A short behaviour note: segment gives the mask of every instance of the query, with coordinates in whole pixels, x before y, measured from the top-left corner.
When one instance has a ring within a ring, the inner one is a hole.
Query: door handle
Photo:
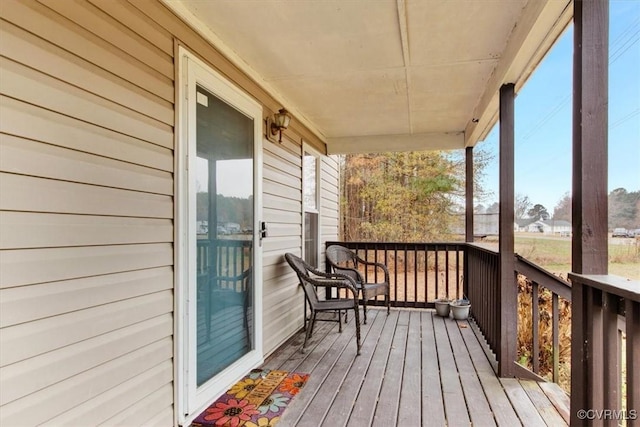
[[[260,240],[268,236],[268,231],[266,222],[262,221],[260,223],[260,227],[259,234]]]

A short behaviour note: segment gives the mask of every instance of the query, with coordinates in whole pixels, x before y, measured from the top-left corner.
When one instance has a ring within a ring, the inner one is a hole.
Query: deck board
[[[434,326],[438,356],[442,389],[446,418],[449,426],[469,426],[471,421],[468,413],[458,372],[446,327],[446,323],[454,321],[452,319],[434,318]]]
[[[471,361],[469,352],[460,333],[461,326],[468,327],[466,322],[461,322],[445,322],[453,351],[456,364],[462,388],[463,388],[468,411],[473,425],[484,426],[496,426],[495,421],[476,370]]]
[[[395,309],[387,316],[385,309],[369,308],[367,325],[362,325],[362,348],[360,356],[356,356],[354,321],[352,315],[342,333],[338,333],[338,324],[325,322],[317,324],[306,353],[300,351],[305,333],[300,332],[268,358],[264,366],[273,369],[293,370],[312,374],[306,386],[290,404],[279,423],[279,427],[296,426],[329,426],[334,427],[355,426],[443,426],[472,425],[526,426],[567,425],[544,387],[531,381],[497,378],[483,347],[467,322],[440,318],[431,310]]]
[[[417,405],[418,399],[421,394],[421,315],[420,311],[411,311],[410,315],[402,381],[402,387],[400,397],[398,417],[398,424],[406,426],[417,426],[421,425],[421,405]]]
[[[422,351],[422,419],[425,420],[425,425],[430,422],[435,426],[444,426],[446,421],[442,391],[440,384],[440,369],[438,361],[437,349],[435,343],[435,335],[433,317],[431,312],[421,311],[422,341],[421,345]]]
[[[402,384],[403,374],[403,369],[393,369],[394,366],[402,366],[405,361],[405,355],[407,340],[409,312],[402,312],[399,317],[398,325],[396,327],[387,363],[386,371],[383,381],[381,390],[376,407],[373,423],[373,427],[384,427],[396,424]]]
[[[501,427],[510,427],[522,425],[510,401],[485,354],[475,334],[471,328],[461,328],[460,331],[464,340],[488,401],[495,418],[496,424]]]
[[[357,396],[347,424],[349,426],[369,426],[372,422],[384,375],[386,372],[388,358],[400,312],[395,312],[390,319],[386,322],[377,345],[374,350],[373,356],[360,391]],[[331,426],[334,425],[341,425],[341,423],[333,424],[333,420],[329,419],[323,425]]]
[[[362,348],[361,355],[356,359],[356,349],[352,346],[348,346],[338,359],[336,363],[328,374],[305,410],[300,416],[297,425],[302,426],[314,427],[318,426],[318,420],[323,420],[327,414],[328,409],[336,410],[340,410],[340,406],[344,406],[349,411],[352,406],[356,396],[355,394],[346,399],[345,404],[341,405],[334,401],[343,383],[353,381],[360,383],[364,375],[364,370],[365,364],[362,364],[360,369],[356,366],[358,361],[366,359],[366,355],[372,355],[374,346],[370,345]],[[368,339],[370,343],[377,342],[384,323],[382,316],[376,318],[376,311],[372,311],[373,315],[368,317],[368,326],[371,328],[363,332],[363,339]],[[332,406],[327,403],[334,402]]]

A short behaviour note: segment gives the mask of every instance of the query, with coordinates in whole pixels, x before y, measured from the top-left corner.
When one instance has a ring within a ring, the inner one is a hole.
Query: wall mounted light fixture
[[[278,112],[274,114],[273,119],[269,118],[267,120],[267,129],[268,136],[273,136],[279,134],[278,142],[282,143],[282,131],[288,128],[291,118],[291,116],[285,108],[281,108]]]

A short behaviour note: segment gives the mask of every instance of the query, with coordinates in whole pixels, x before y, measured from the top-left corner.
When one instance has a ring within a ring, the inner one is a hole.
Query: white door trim
[[[178,98],[179,128],[178,142],[175,155],[177,159],[176,181],[176,266],[175,270],[176,282],[175,290],[176,306],[176,402],[179,425],[187,425],[216,398],[250,369],[263,363],[262,309],[262,253],[258,233],[262,212],[262,142],[263,116],[261,105],[181,46],[179,52]],[[254,329],[254,349],[215,377],[198,388],[196,384],[196,325],[195,321],[196,305],[196,249],[195,245],[196,225],[195,217],[196,207],[195,197],[188,196],[195,193],[195,180],[190,178],[189,171],[195,171],[196,82],[239,111],[254,120],[254,206],[253,243]]]

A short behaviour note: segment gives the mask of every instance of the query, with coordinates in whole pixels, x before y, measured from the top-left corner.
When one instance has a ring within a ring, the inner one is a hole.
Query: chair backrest
[[[358,262],[356,254],[346,247],[339,245],[330,245],[326,250],[326,257],[329,263],[336,273],[337,272],[347,275],[354,279],[358,283],[362,283],[363,279],[360,273],[357,272],[358,268]]]
[[[313,307],[319,302],[315,288],[310,281],[309,271],[313,268],[301,258],[291,253],[285,253],[285,259],[297,275],[306,297],[310,305]]]
[[[357,267],[357,261],[356,254],[352,251],[344,246],[338,245],[330,245],[326,250],[326,256],[330,261],[332,263],[338,265],[342,265],[342,263],[347,263],[342,266],[352,267],[353,268]]]

